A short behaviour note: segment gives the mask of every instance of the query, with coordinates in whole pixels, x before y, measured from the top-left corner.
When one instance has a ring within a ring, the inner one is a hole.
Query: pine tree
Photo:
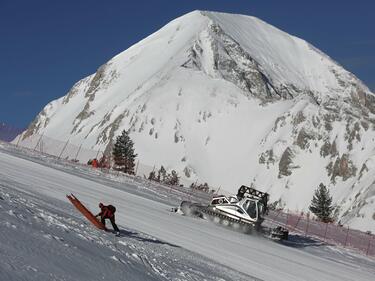
[[[159,182],[165,183],[167,177],[167,173],[164,167],[162,165],[158,172],[157,179],[158,183]]]
[[[167,175],[167,178],[166,183],[170,185],[177,186],[179,185],[179,178],[178,173],[174,170],[172,170],[170,174]]]
[[[334,207],[332,205],[332,198],[329,193],[329,191],[324,184],[320,183],[319,187],[316,189],[312,200],[310,205],[309,210],[317,216],[321,221],[326,222],[332,222],[333,220],[332,214],[333,212]]]
[[[130,174],[135,174],[134,170],[135,164],[135,159],[137,155],[134,150],[134,144],[132,140],[131,140],[127,131],[123,130],[121,135],[116,137],[116,141],[114,145],[112,153],[114,158],[114,162],[116,166],[116,169],[124,172]]]
[[[157,181],[156,171],[155,173],[155,171],[151,171],[149,175],[148,180]]]

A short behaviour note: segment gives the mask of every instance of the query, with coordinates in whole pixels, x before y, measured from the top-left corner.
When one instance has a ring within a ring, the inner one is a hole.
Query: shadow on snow
[[[163,241],[157,239],[153,239],[142,237],[139,233],[132,231],[124,230],[120,230],[120,236],[124,237],[124,236],[135,239],[139,241],[153,243],[157,244],[161,244],[168,245],[173,247],[180,248],[179,246]]]
[[[322,241],[308,237],[303,236],[294,234],[289,234],[288,239],[289,240],[284,240],[280,241],[280,243],[286,246],[297,248],[311,247],[314,246],[314,247],[323,246],[329,245],[329,244],[323,241]]]

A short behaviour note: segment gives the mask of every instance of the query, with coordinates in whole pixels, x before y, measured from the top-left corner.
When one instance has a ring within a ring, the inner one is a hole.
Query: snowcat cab
[[[241,222],[260,225],[264,221],[263,216],[267,211],[268,194],[257,190],[253,188],[242,185],[237,193],[237,197],[231,196],[227,197],[222,195],[214,197],[211,201],[210,206],[214,212],[217,212],[228,217]]]

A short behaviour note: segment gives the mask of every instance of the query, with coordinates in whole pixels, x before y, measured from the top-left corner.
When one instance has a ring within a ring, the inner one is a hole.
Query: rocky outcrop
[[[279,164],[279,178],[283,177],[284,176],[289,176],[292,174],[293,164],[293,160],[294,154],[291,148],[287,147],[283,153],[280,159]]]
[[[349,158],[348,154],[344,154],[340,157],[337,157],[335,161],[334,162],[330,162],[328,166],[327,165],[328,176],[330,176],[332,183],[336,183],[336,177],[341,177],[343,181],[345,181],[351,177],[355,176],[357,171],[357,169]]]

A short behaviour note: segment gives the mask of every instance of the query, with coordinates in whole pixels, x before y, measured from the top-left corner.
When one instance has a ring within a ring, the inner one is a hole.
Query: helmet
[[[103,203],[99,203],[99,207],[101,208],[105,205]]]

